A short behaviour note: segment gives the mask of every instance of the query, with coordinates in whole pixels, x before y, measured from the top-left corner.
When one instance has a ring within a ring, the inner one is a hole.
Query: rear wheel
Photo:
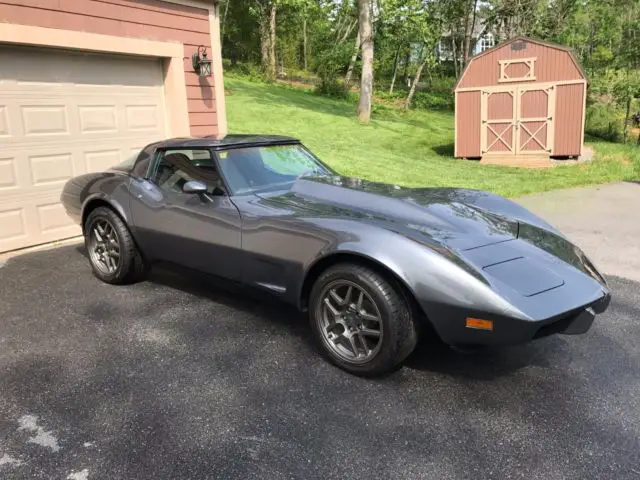
[[[128,228],[119,216],[112,209],[105,207],[98,207],[89,214],[85,223],[85,244],[94,274],[102,281],[112,284],[125,284],[135,282],[143,278],[147,270],[147,265],[139,251]]]
[[[366,267],[352,264],[339,264],[328,269],[316,281],[311,293],[309,313],[312,328],[324,352],[333,363],[354,374],[365,376],[381,375],[397,368],[413,350],[417,342],[418,334],[415,321],[409,304],[397,285],[376,272]]]

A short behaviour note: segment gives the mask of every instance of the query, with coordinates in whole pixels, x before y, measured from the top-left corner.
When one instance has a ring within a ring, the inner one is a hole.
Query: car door
[[[241,218],[236,206],[231,202],[216,166],[212,152],[207,149],[171,149],[157,151],[148,174],[143,178],[132,179],[131,188],[132,195],[130,208],[137,239],[143,251],[152,259],[167,261],[235,280],[241,280]],[[207,193],[185,193],[182,188],[188,181],[198,180],[207,186]]]

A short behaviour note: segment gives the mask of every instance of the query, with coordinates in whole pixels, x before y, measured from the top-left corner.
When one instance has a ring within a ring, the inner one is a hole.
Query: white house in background
[[[473,55],[475,55],[484,52],[484,51],[494,47],[496,43],[495,39],[495,35],[491,32],[487,31],[476,41],[474,47],[473,51]]]
[[[472,35],[471,43],[472,49],[472,56],[483,52],[488,49],[493,47],[497,43],[495,32],[485,26],[481,19],[478,19]],[[453,52],[450,32],[446,32],[441,38],[437,46],[437,51],[439,62],[449,61],[453,61]],[[460,58],[462,57],[461,52],[457,52]]]

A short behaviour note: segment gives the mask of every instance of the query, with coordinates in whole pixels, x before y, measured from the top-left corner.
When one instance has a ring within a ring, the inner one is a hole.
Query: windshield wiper
[[[312,169],[305,171],[296,177],[296,178],[309,177],[319,177],[328,176],[328,173]]]

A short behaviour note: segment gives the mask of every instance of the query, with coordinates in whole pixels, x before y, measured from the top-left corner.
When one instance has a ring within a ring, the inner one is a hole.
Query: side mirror
[[[207,186],[203,182],[195,180],[185,182],[182,189],[184,193],[195,194],[203,194],[207,192]]]

